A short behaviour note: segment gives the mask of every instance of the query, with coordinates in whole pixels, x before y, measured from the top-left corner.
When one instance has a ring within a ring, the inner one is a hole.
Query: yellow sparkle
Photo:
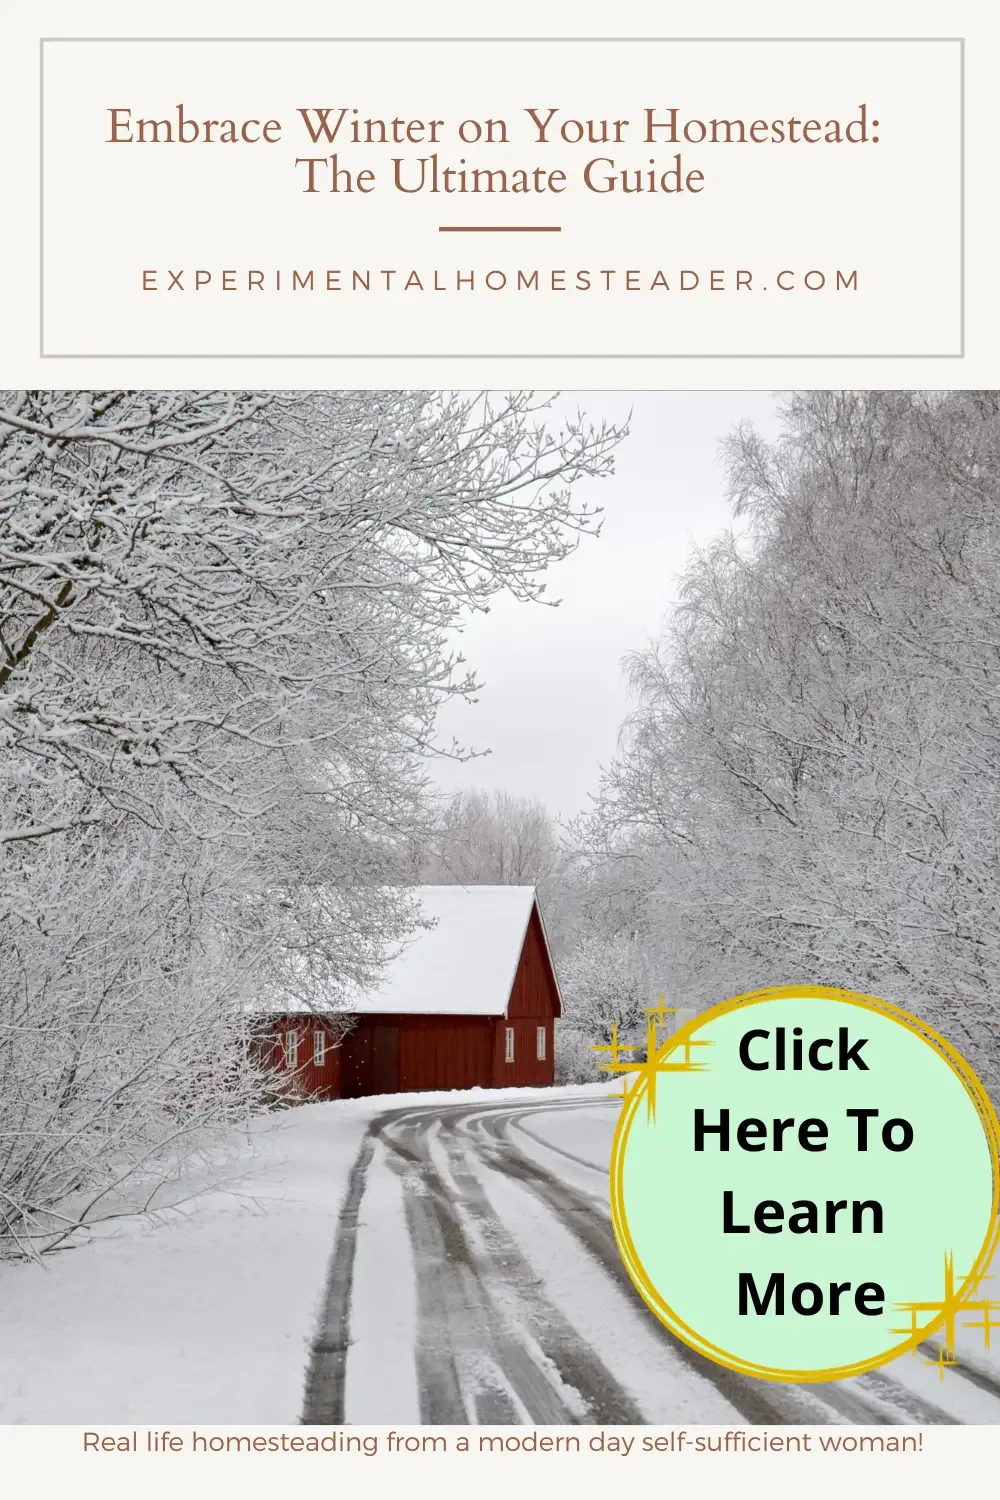
[[[657,1079],[660,1074],[678,1072],[699,1072],[707,1070],[708,1064],[692,1060],[692,1048],[714,1046],[712,1042],[693,1039],[689,1036],[676,1046],[668,1041],[661,1046],[658,1029],[675,1010],[665,1006],[662,994],[658,1006],[646,1009],[646,1031],[645,1060],[639,1061],[632,1057],[640,1044],[624,1044],[619,1041],[617,1022],[612,1025],[610,1044],[593,1044],[593,1052],[608,1054],[607,1061],[598,1064],[599,1070],[622,1075],[634,1075],[630,1084],[623,1076],[623,1100],[645,1083],[647,1094],[647,1118],[655,1120]],[[683,1060],[671,1060],[674,1054],[683,1050]]]
[[[984,1273],[967,1278],[962,1293],[956,1290],[953,1252],[946,1252],[944,1258],[944,1291],[941,1300],[916,1301],[897,1304],[900,1310],[910,1312],[910,1327],[890,1330],[915,1337],[919,1331],[918,1313],[930,1314],[929,1322],[943,1314],[943,1340],[936,1357],[924,1362],[938,1366],[943,1381],[945,1368],[959,1364],[955,1349],[957,1319],[960,1313],[980,1313],[983,1320],[967,1322],[961,1326],[983,1330],[985,1349],[990,1349],[990,1335],[992,1330],[1000,1330],[1000,1323],[992,1319],[990,1315],[1000,1310],[1000,1302],[974,1296],[983,1280],[991,1279]]]

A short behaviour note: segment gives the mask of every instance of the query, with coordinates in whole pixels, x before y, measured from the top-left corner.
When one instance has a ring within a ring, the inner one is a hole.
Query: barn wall
[[[280,1072],[286,1072],[284,1042],[287,1032],[293,1029],[297,1032],[299,1041],[299,1065],[295,1071],[296,1082],[304,1093],[320,1098],[337,1098],[341,1096],[341,1046],[335,1043],[333,1032],[316,1017],[298,1015],[274,1018],[265,1037],[258,1043],[261,1053],[271,1067]],[[324,1064],[318,1067],[313,1061],[313,1034],[320,1029],[326,1031],[327,1041]]]
[[[371,1015],[361,1016],[343,1044],[342,1089],[344,1098],[378,1093],[490,1087],[491,1077],[493,1028],[489,1018],[422,1015]]]
[[[492,1087],[509,1087],[544,1086],[554,1083],[553,1044],[553,1019],[540,1017],[524,1018],[501,1018],[494,1022],[493,1072]],[[546,1033],[545,1060],[537,1060],[537,1029],[543,1025]],[[514,1060],[510,1063],[506,1062],[506,1027],[514,1028]]]
[[[513,985],[506,1018],[500,1018],[494,1023],[493,1074],[493,1087],[542,1086],[554,1083],[553,1041],[554,1018],[558,1012],[558,995],[537,911],[533,909]],[[514,1061],[506,1062],[506,1027],[514,1028]],[[537,1059],[537,1029],[540,1025],[545,1027],[545,1058]]]
[[[545,944],[537,909],[533,908],[513,985],[507,1014],[509,1018],[537,1017],[541,1020],[558,1014],[558,995]]]
[[[491,1029],[488,1018],[420,1016],[406,1018],[401,1033],[400,1068],[400,1090],[452,1089],[489,1086]]]

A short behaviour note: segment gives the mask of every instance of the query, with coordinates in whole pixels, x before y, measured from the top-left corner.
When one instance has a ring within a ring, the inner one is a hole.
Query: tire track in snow
[[[618,1288],[637,1298],[620,1258],[611,1225],[595,1197],[561,1180],[511,1141],[509,1131],[520,1129],[543,1147],[605,1176],[595,1164],[552,1144],[520,1123],[532,1114],[581,1107],[575,1100],[527,1107],[504,1104],[397,1108],[373,1119],[348,1179],[307,1373],[302,1423],[309,1425],[342,1424],[359,1210],[376,1140],[385,1145],[388,1163],[401,1179],[418,1292],[417,1368],[423,1422],[513,1425],[526,1421],[570,1424],[589,1421],[642,1424],[647,1421],[583,1337],[545,1297],[533,1268],[495,1212],[469,1158],[469,1152],[529,1191],[560,1221]],[[741,1376],[703,1358],[651,1317],[650,1332],[669,1343],[671,1355],[706,1379],[750,1424],[821,1424],[835,1419],[867,1425],[907,1422],[953,1426],[957,1419],[879,1370],[851,1381],[809,1386],[778,1385]],[[959,1365],[954,1374],[1000,1399],[1000,1384],[982,1372]],[[441,1126],[446,1160],[440,1170],[430,1155],[430,1131]]]
[[[550,1141],[530,1129],[523,1123],[527,1116],[518,1114],[510,1116],[509,1126],[535,1141],[547,1151],[556,1153],[596,1174],[606,1181],[608,1177],[608,1168],[600,1166],[592,1161]],[[532,1115],[538,1111],[531,1111]]]
[[[483,1114],[476,1123],[490,1140],[484,1142],[484,1154],[489,1164],[531,1191],[553,1212],[608,1275],[631,1296],[637,1296],[623,1265],[609,1225],[603,1223],[591,1198],[562,1182],[517,1149],[507,1135],[507,1128],[517,1120],[517,1115],[491,1116]],[[673,1355],[713,1384],[722,1396],[751,1424],[775,1424],[790,1420],[803,1421],[802,1416],[792,1419],[786,1418],[766,1392],[744,1387],[741,1378],[706,1360],[671,1335],[655,1319],[650,1328],[669,1343]]]
[[[312,1344],[306,1377],[302,1425],[329,1425],[343,1423],[344,1417],[346,1361],[349,1342],[349,1321],[359,1209],[374,1148],[374,1140],[370,1132],[364,1139],[349,1174],[346,1196],[338,1217],[334,1247],[326,1282],[317,1335]]]
[[[429,1424],[465,1423],[472,1419],[463,1391],[471,1385],[477,1417],[499,1423],[516,1424],[520,1418],[510,1393],[492,1368],[491,1332],[482,1297],[475,1281],[469,1249],[445,1201],[445,1193],[427,1158],[400,1140],[390,1126],[380,1133],[390,1153],[389,1165],[402,1179],[407,1227],[416,1274],[418,1323],[415,1356],[421,1420]],[[563,1421],[561,1409],[546,1420]]]
[[[420,1116],[385,1122],[379,1135],[395,1156],[406,1194],[408,1226],[417,1267],[418,1299],[418,1381],[422,1394],[422,1418],[429,1422],[464,1422],[470,1419],[463,1393],[472,1395],[479,1421],[514,1424],[523,1420],[567,1424],[596,1421],[626,1424],[642,1422],[642,1413],[616,1383],[588,1343],[538,1292],[536,1274],[499,1221],[456,1140],[448,1136],[446,1176],[431,1160],[428,1129],[438,1122],[449,1123],[453,1111],[429,1111]],[[514,1393],[522,1412],[500,1399],[504,1385]],[[492,1385],[483,1361],[484,1352],[498,1380]]]
[[[621,1425],[642,1424],[644,1414],[614,1378],[586,1338],[541,1293],[537,1273],[493,1209],[484,1186],[470,1164],[467,1147],[456,1138],[454,1116],[442,1120],[450,1175],[460,1193],[462,1208],[475,1223],[484,1245],[484,1267],[493,1296],[510,1297],[512,1315],[526,1327],[546,1358],[554,1365],[562,1382],[579,1393],[586,1409],[576,1420]]]
[[[984,1369],[974,1364],[969,1364],[963,1355],[958,1365],[946,1367],[963,1379],[990,1395],[1000,1400],[1000,1381]],[[943,1346],[939,1339],[931,1339],[921,1343],[917,1350],[933,1363],[937,1363]]]

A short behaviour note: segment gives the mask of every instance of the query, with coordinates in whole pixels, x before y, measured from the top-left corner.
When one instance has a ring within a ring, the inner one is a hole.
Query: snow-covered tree
[[[967,1054],[995,1089],[1000,1085],[1000,1031],[993,977],[1000,952],[1000,716],[1000,403],[993,393],[823,393],[795,397],[784,403],[784,437],[769,446],[749,432],[736,433],[726,452],[739,527],[693,558],[663,638],[628,663],[638,707],[624,728],[622,753],[605,780],[594,840],[641,874],[647,937],[668,987],[703,1005],[758,985],[812,980],[879,993],[930,1018]]]
[[[641,940],[623,933],[612,935],[590,929],[579,932],[573,944],[568,944],[559,961],[560,986],[564,1002],[564,1015],[556,1034],[556,1064],[561,1080],[580,1081],[599,1076],[598,1063],[602,1058],[592,1048],[609,1044],[615,1035],[622,1048],[643,1049],[646,1038],[646,1008],[653,1004],[646,952]],[[639,1050],[626,1055],[640,1056]]]
[[[487,792],[472,790],[455,794],[445,802],[429,848],[422,861],[423,880],[444,884],[527,884],[542,887],[557,871],[561,859],[556,822],[548,810],[537,798],[519,796],[503,791]]]
[[[646,1009],[656,1004],[663,984],[650,950],[644,915],[645,887],[637,884],[631,862],[609,849],[596,847],[594,820],[579,817],[563,829],[559,867],[550,882],[549,927],[563,1003],[563,1016],[555,1035],[556,1078],[562,1081],[585,1081],[599,1076],[598,1064],[603,1058],[592,1049],[611,1043],[613,1033],[634,1058],[642,1055],[646,1042]]]
[[[215,1124],[253,1109],[262,1080],[244,1045],[249,1008],[276,990],[322,1009],[336,1008],[346,985],[370,982],[415,918],[399,880],[402,851],[428,826],[423,769],[441,700],[471,687],[444,644],[464,609],[484,609],[497,590],[542,599],[545,568],[566,555],[594,519],[571,495],[579,477],[607,474],[620,433],[578,421],[550,431],[542,404],[523,394],[498,399],[405,392],[318,393],[63,391],[10,393],[0,404],[0,1245],[45,1246],[112,1203],[122,1181],[162,1183]]]

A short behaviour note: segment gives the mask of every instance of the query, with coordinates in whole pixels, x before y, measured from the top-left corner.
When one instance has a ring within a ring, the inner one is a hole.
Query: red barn
[[[305,1093],[330,1098],[413,1091],[548,1085],[554,1081],[553,1026],[561,1011],[560,996],[534,888],[507,886],[422,886],[415,889],[424,915],[435,925],[417,931],[389,965],[378,988],[362,996],[351,1009],[352,1028],[343,1036],[336,1020],[301,1013],[277,1015],[271,1023],[274,1065],[294,1072]]]

